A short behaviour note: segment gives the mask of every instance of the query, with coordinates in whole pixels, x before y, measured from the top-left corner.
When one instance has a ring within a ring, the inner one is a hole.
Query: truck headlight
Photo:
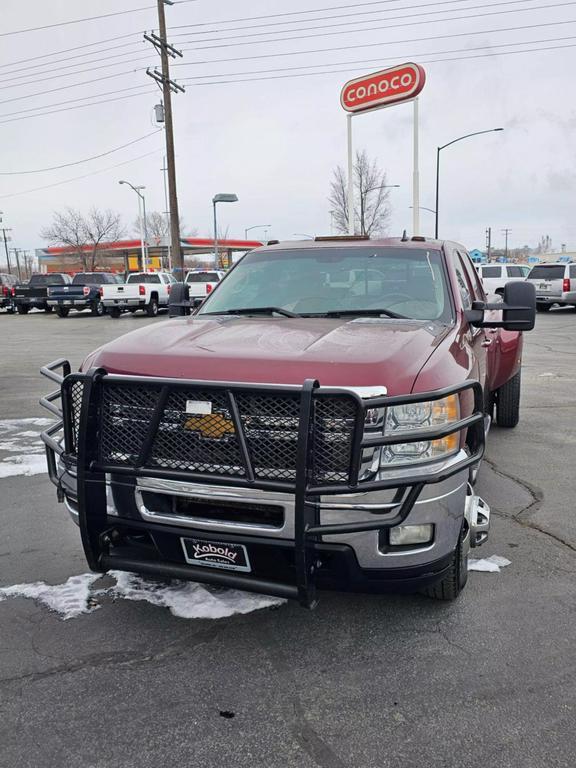
[[[426,401],[388,407],[386,414],[384,432],[385,436],[401,436],[413,430],[431,428],[457,422],[460,416],[459,398],[456,394],[436,401]],[[424,440],[407,443],[399,442],[382,448],[381,465],[412,464],[450,456],[458,451],[460,438],[460,434],[457,432],[446,437],[435,440]]]

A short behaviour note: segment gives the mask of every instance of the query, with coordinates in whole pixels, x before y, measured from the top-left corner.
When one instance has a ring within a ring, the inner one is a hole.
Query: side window
[[[459,253],[459,257],[461,260],[466,273],[468,277],[468,282],[471,287],[472,296],[472,300],[485,300],[486,296],[480,279],[468,255],[466,254]]]
[[[472,296],[470,287],[465,272],[464,268],[458,254],[455,253],[453,262],[454,264],[458,286],[460,292],[462,303],[464,309],[471,309],[472,303]]]
[[[523,277],[523,273],[521,267],[517,266],[509,266],[508,265],[507,270],[508,277],[518,278],[519,277]]]
[[[569,275],[571,279],[572,279],[576,278],[576,265],[574,265],[569,267]]]

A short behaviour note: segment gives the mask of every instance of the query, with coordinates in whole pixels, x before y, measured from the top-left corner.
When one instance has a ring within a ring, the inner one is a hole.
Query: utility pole
[[[505,236],[505,259],[507,262],[508,256],[508,237],[511,232],[511,229],[507,228],[505,228],[501,230],[503,232]]]
[[[168,176],[168,183],[170,222],[171,257],[175,268],[179,273],[180,280],[184,280],[184,259],[180,243],[179,220],[176,179],[174,138],[173,131],[173,119],[171,97],[172,92],[184,92],[184,88],[170,79],[169,64],[169,57],[182,57],[182,53],[176,49],[167,42],[165,11],[165,4],[172,5],[174,0],[157,0],[159,29],[159,36],[153,33],[144,35],[144,39],[153,44],[161,58],[161,71],[147,69],[147,74],[161,87],[163,95],[166,143],[166,160]]]
[[[491,260],[491,227],[486,228],[486,239],[487,257],[487,261],[490,262]]]
[[[11,266],[9,254],[8,244],[8,239],[6,235],[7,232],[11,232],[13,230],[6,228],[1,228],[0,230],[3,234],[3,239],[6,257],[8,273],[11,274]]]
[[[18,276],[18,280],[22,282],[22,277],[19,258],[19,249],[15,248],[11,250],[13,250],[15,257],[17,269]]]

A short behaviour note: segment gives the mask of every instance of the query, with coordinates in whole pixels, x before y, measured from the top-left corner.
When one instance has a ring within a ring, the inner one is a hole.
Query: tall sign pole
[[[417,96],[413,103],[414,107],[413,124],[413,235],[420,236],[420,197],[419,193],[420,189],[419,174],[419,100]]]
[[[347,180],[348,182],[347,199],[348,215],[348,235],[355,235],[355,222],[354,199],[354,171],[353,152],[352,129],[352,120],[353,116],[350,112],[347,116],[347,130],[348,174]]]
[[[352,136],[352,118],[355,114],[368,112],[406,102],[412,101],[414,105],[413,162],[413,235],[420,235],[419,203],[419,109],[418,96],[424,86],[426,79],[425,71],[419,64],[406,63],[391,68],[357,78],[346,83],[342,89],[340,97],[341,104],[347,114],[348,152],[348,188],[347,192],[348,222],[348,233],[354,235],[354,198]]]

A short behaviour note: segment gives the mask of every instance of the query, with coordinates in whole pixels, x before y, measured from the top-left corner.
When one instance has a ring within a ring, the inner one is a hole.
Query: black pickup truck
[[[102,285],[116,284],[123,281],[122,278],[111,273],[99,272],[90,273],[79,273],[75,275],[70,285],[59,285],[48,288],[48,306],[55,309],[56,314],[62,318],[67,317],[71,309],[79,311],[90,309],[93,316],[102,316],[107,312],[101,300],[100,289]]]
[[[47,274],[33,274],[27,284],[21,283],[14,286],[12,297],[13,305],[19,314],[27,314],[30,310],[34,308],[42,310],[46,312],[52,312],[53,307],[48,304],[48,288],[54,286],[63,286],[71,284],[71,278],[68,274],[62,273],[51,273]]]

